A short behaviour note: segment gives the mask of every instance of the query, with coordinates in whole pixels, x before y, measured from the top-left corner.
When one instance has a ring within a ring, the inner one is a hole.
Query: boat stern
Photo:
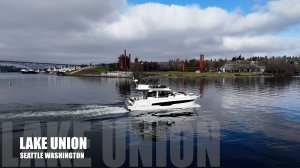
[[[134,100],[130,98],[129,98],[125,100],[124,107],[129,111],[131,111],[134,104]]]

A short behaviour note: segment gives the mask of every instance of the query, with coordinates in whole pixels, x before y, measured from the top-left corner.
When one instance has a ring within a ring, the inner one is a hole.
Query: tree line
[[[205,71],[217,71],[225,65],[228,64],[253,64],[259,66],[265,66],[265,72],[268,73],[282,75],[294,75],[295,73],[299,73],[300,69],[300,56],[296,57],[297,56],[270,56],[272,57],[264,56],[253,56],[249,58],[246,58],[241,55],[235,56],[230,59],[225,58],[225,59],[219,58],[221,59],[213,59],[205,60],[204,63],[205,67]],[[199,63],[200,65],[199,59],[189,59],[182,60],[178,58],[176,59],[171,59],[167,62],[152,62],[142,61],[133,63],[132,70],[135,71],[190,71],[194,71],[199,70]]]

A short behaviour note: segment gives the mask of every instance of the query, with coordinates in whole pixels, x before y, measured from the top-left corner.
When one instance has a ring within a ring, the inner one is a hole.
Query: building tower
[[[129,71],[131,68],[131,57],[130,53],[128,57],[125,49],[124,52],[124,53],[119,56],[118,59],[117,67],[118,71]]]

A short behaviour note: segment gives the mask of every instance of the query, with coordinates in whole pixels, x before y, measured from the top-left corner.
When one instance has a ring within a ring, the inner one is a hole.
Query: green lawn
[[[238,73],[230,73],[206,72],[199,73],[193,72],[189,72],[171,71],[161,71],[157,72],[134,72],[136,75],[141,76],[157,76],[176,77],[226,77],[245,76],[257,76],[260,74],[250,73],[244,73],[246,72]],[[90,67],[83,69],[80,71],[73,74],[71,75],[80,76],[89,74],[92,75],[97,75],[110,70],[107,67],[103,66],[92,66],[94,67]]]
[[[110,71],[109,70],[107,67],[103,66],[94,66],[92,67],[91,67],[84,69],[80,70],[82,71],[77,72],[74,74],[71,75],[77,75],[81,76],[79,75],[94,74],[92,75],[100,74],[104,72]]]
[[[164,72],[144,72],[144,75],[149,76],[160,76],[177,77],[210,77],[210,76],[214,77],[218,77],[218,76],[222,77],[226,77],[243,76],[257,76],[258,74],[242,72],[243,73],[227,73],[209,72],[195,73],[197,72],[187,72],[171,71],[168,71]]]
[[[107,67],[103,66],[96,66],[95,71],[96,74],[101,74],[101,73],[109,71],[109,69]]]

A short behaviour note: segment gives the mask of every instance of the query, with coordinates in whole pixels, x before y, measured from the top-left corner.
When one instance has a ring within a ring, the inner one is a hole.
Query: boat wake
[[[38,110],[30,111],[18,112],[0,113],[0,120],[11,120],[26,119],[30,120],[37,119],[41,120],[48,119],[81,119],[96,118],[102,116],[111,116],[120,114],[124,114],[128,112],[125,108],[118,106],[93,105],[86,105],[82,106],[79,106],[74,108],[74,107],[70,109],[69,108],[60,110]]]

